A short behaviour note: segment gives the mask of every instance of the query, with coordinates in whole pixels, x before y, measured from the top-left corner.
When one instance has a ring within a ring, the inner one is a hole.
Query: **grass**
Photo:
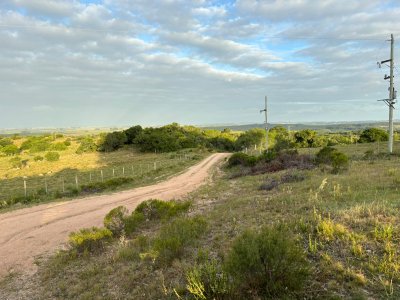
[[[318,168],[311,170],[296,170],[296,177],[302,180],[281,180],[292,177],[292,169],[269,174],[231,178],[229,169],[214,172],[212,183],[199,189],[188,197],[192,204],[190,210],[184,214],[184,218],[200,217],[207,225],[207,230],[192,235],[181,231],[193,237],[179,249],[176,241],[168,241],[167,233],[174,232],[184,225],[168,229],[172,222],[159,220],[137,230],[133,236],[116,238],[103,252],[85,257],[70,257],[64,253],[42,262],[38,274],[28,279],[33,283],[25,291],[32,298],[88,299],[92,298],[177,299],[190,299],[196,293],[199,298],[207,294],[207,286],[219,286],[220,299],[226,298],[225,274],[219,269],[227,260],[236,240],[246,232],[259,232],[264,228],[271,228],[283,223],[304,255],[310,267],[306,290],[299,290],[290,294],[290,298],[329,299],[367,299],[400,299],[400,255],[398,245],[400,237],[400,220],[398,194],[400,187],[400,159],[396,156],[369,161],[360,158],[367,148],[359,149],[360,145],[353,145],[339,149],[353,157],[348,170],[334,175]],[[167,245],[179,250],[173,259],[164,264],[157,264],[157,256],[161,249],[168,249]],[[280,180],[280,184],[271,191],[260,190],[260,186],[270,179]],[[12,295],[18,280],[9,280],[1,286],[7,295]],[[167,243],[155,242],[161,237],[166,237]],[[257,298],[255,294],[250,293],[246,299]],[[179,236],[175,232],[172,237]]]
[[[60,160],[55,162],[43,161],[35,161],[33,157],[39,155],[44,156],[44,153],[24,153],[20,155],[22,160],[29,160],[28,166],[20,169],[13,168],[9,161],[10,157],[0,157],[0,205],[0,210],[11,207],[17,207],[13,204],[28,205],[41,202],[47,202],[55,199],[75,197],[80,194],[87,194],[141,186],[153,183],[164,179],[182,170],[206,157],[208,153],[198,150],[189,149],[171,153],[141,153],[131,146],[118,151],[109,153],[95,152],[91,153],[75,154],[79,144],[73,140],[67,150],[60,152]],[[14,142],[21,145],[23,138]],[[24,181],[27,187],[25,196]]]

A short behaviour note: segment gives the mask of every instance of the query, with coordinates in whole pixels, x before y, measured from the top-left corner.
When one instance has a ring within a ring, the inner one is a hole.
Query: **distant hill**
[[[310,123],[272,123],[267,127],[272,128],[278,126],[282,126],[291,130],[311,129],[322,132],[338,132],[355,131],[362,130],[366,128],[374,127],[386,129],[388,127],[388,123],[383,121],[366,121],[364,122],[353,122],[331,123],[324,123],[320,122]],[[226,128],[236,131],[245,131],[249,129],[256,128],[263,128],[266,126],[263,124],[255,124],[235,125],[232,124],[228,125],[220,125],[200,126],[204,128],[211,129],[222,130]],[[394,128],[400,130],[400,124],[395,124]]]

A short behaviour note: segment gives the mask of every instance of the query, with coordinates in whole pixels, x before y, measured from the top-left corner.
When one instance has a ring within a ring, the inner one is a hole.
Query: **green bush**
[[[333,168],[333,172],[337,172],[343,169],[347,168],[349,162],[348,158],[344,153],[340,152],[335,148],[327,146],[327,147],[322,148],[316,155],[316,161],[318,164],[322,164],[331,165]]]
[[[100,148],[101,151],[110,152],[114,151],[122,147],[127,141],[127,137],[125,133],[123,132],[119,132],[115,131],[117,132],[108,133],[105,138]]]
[[[360,135],[359,142],[362,143],[366,143],[382,141],[387,141],[389,137],[388,132],[385,130],[377,128],[369,128],[362,131],[362,133]]]
[[[80,144],[77,150],[76,151],[77,154],[87,153],[88,152],[94,152],[98,150],[98,147],[95,142],[93,138],[89,137],[86,137],[80,140]]]
[[[169,219],[180,214],[181,213],[188,210],[191,204],[189,201],[181,202],[172,200],[170,201],[164,201],[153,199],[142,202],[136,208],[132,213],[132,214],[124,219],[124,225],[125,233],[129,235],[133,233],[136,229],[146,221],[163,220]]]
[[[46,160],[50,162],[54,162],[59,160],[60,156],[61,155],[57,152],[47,152],[45,156]]]
[[[188,210],[191,204],[189,201],[181,202],[172,200],[170,201],[165,201],[153,199],[142,202],[136,207],[135,212],[142,213],[145,219],[150,220],[167,219],[172,217],[184,211]]]
[[[125,221],[128,215],[128,211],[126,207],[122,206],[120,206],[111,210],[105,217],[103,222],[105,227],[106,228],[110,230],[114,236],[118,236],[124,233],[125,225]]]
[[[19,148],[16,146],[12,144],[11,145],[7,145],[3,147],[0,149],[4,154],[8,156],[15,155],[19,154],[21,152]]]
[[[231,251],[229,252],[225,262],[225,269],[231,277],[237,294],[246,298],[246,293],[255,293],[258,297],[269,298],[278,298],[286,296],[295,298],[294,295],[302,290],[305,282],[309,273],[309,267],[302,250],[295,242],[293,237],[283,226],[263,227],[260,232],[246,231],[234,241]]]
[[[185,247],[190,245],[198,238],[199,238],[206,228],[206,221],[202,218],[197,216],[192,218],[179,218],[162,227],[158,236],[154,242],[154,250],[157,254],[157,262],[163,265],[170,265],[174,259],[179,259],[183,255]]]
[[[257,162],[258,161],[257,157],[248,155],[244,153],[238,152],[236,153],[234,153],[228,160],[228,167],[238,166],[239,165],[249,167],[254,166]]]
[[[43,161],[44,159],[45,158],[39,155],[38,155],[34,157],[34,161],[37,161],[35,162],[39,161]]]
[[[96,253],[101,251],[109,240],[112,238],[112,233],[109,229],[105,228],[91,227],[93,228],[88,228],[82,229],[77,232],[72,232],[69,236],[69,243],[72,249],[77,251],[78,254]]]
[[[194,267],[186,273],[187,289],[191,295],[192,295],[197,299],[227,299],[230,292],[230,285],[229,278],[222,268],[219,262],[215,260],[211,260],[199,265]]]
[[[58,151],[63,151],[67,149],[68,148],[67,146],[64,142],[61,142],[57,143],[51,144],[51,147],[50,145],[49,150]]]

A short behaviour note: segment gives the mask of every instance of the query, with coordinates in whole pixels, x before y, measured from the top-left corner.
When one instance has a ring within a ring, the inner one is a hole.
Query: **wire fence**
[[[133,180],[137,180],[156,177],[161,175],[170,169],[186,163],[189,160],[197,159],[197,155],[189,154],[177,155],[172,158],[167,158],[154,161],[139,161],[131,163],[127,163],[90,170],[85,171],[71,170],[65,170],[54,174],[48,175],[29,177],[19,177],[0,181],[0,201],[7,201],[17,198],[28,198],[36,195],[53,195],[57,194],[62,195],[77,191],[85,186],[98,183],[105,183],[111,179],[124,178],[128,178]]]

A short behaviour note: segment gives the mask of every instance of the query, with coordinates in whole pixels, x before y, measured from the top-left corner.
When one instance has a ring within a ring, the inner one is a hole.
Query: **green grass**
[[[238,237],[248,231],[257,232],[266,227],[270,228],[283,223],[305,256],[310,268],[305,290],[292,292],[291,298],[330,299],[400,299],[400,255],[398,245],[400,238],[399,192],[400,188],[400,159],[396,156],[371,161],[358,159],[371,145],[365,144],[337,148],[353,157],[348,170],[335,175],[317,168],[313,170],[296,170],[296,176],[301,176],[302,181],[290,181],[282,183],[271,191],[260,190],[260,186],[268,179],[278,179],[292,173],[291,169],[275,173],[241,177],[230,179],[229,169],[214,172],[212,182],[193,193],[188,198],[193,204],[186,217],[201,216],[208,228],[181,247],[173,260],[161,266],[157,263],[158,246],[157,240],[171,222],[156,221],[137,231],[131,238],[123,237],[116,239],[101,253],[85,257],[71,257],[61,254],[41,263],[38,274],[30,278],[31,286],[26,288],[26,293],[32,297],[57,298],[99,298],[176,299],[178,294],[182,299],[191,299],[191,293],[205,293],[198,281],[204,277],[210,282],[220,285],[220,292],[225,294],[225,283],[215,279],[225,275],[217,268],[225,262]],[[3,286],[6,294],[12,295],[17,280],[8,280]],[[172,240],[165,243],[173,245],[178,244]],[[249,291],[249,299],[257,297]]]

